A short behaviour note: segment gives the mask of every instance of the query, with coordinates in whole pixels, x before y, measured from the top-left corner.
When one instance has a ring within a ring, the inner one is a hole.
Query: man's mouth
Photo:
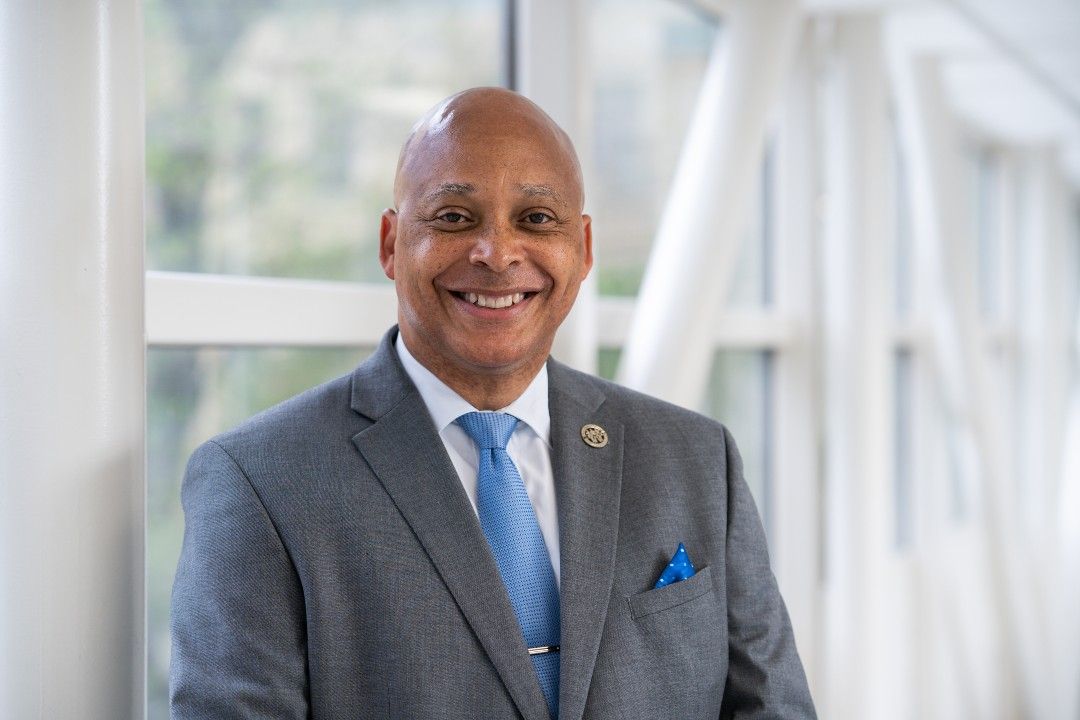
[[[500,296],[480,294],[471,292],[454,292],[453,294],[459,298],[479,307],[499,309],[510,307],[519,303],[535,294],[532,292],[520,292]]]

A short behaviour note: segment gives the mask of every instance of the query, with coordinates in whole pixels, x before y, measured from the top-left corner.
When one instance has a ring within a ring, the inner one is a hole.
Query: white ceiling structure
[[[962,122],[989,142],[1056,147],[1064,170],[1074,186],[1080,189],[1080,0],[804,0],[803,5],[808,14],[823,15],[857,12],[878,12],[887,17],[890,42],[901,44],[907,52],[933,54],[943,60],[947,91]],[[732,0],[698,0],[698,4],[721,13]]]
[[[943,60],[949,97],[962,121],[989,140],[1012,144],[1055,148],[1073,185],[1080,188],[1080,3],[1073,0],[938,0],[931,2],[894,3],[890,9],[890,32],[909,52],[934,54]]]

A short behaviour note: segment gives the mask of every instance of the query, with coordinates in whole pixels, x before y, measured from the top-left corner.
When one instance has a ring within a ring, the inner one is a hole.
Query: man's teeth
[[[492,308],[504,308],[518,303],[525,297],[524,293],[515,293],[511,295],[501,296],[490,296],[473,293],[464,293],[466,301],[481,307]]]

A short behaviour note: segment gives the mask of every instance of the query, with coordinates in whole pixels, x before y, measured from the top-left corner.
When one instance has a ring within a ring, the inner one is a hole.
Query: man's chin
[[[416,334],[417,342],[410,342],[409,333],[405,339],[411,353],[424,365],[438,374],[446,373],[458,377],[476,375],[494,378],[511,375],[522,372],[536,372],[546,360],[550,349],[550,342],[546,344],[533,337],[532,342],[507,343],[508,338],[515,338],[520,341],[527,328],[516,328],[512,330],[494,330],[471,328],[466,331],[460,327],[452,332],[444,327],[442,331],[428,335]]]
[[[525,356],[494,354],[486,354],[466,358],[468,364],[474,371],[494,376],[501,375],[509,375],[514,373],[542,363],[542,359],[538,362],[534,356]]]
[[[537,368],[547,359],[547,352],[542,350],[514,348],[499,348],[479,344],[463,348],[460,357],[472,371],[492,375],[507,375],[526,370]]]

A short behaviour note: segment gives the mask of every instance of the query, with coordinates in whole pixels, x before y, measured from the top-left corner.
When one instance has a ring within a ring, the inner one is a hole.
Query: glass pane
[[[913,539],[914,523],[912,501],[915,451],[914,444],[915,431],[914,404],[914,365],[912,352],[908,350],[897,350],[894,354],[894,464],[895,534],[894,542],[898,548],[909,547]]]
[[[259,411],[312,386],[349,372],[371,350],[265,348],[261,349],[151,349],[148,353],[148,475],[147,508],[148,718],[168,718],[169,619],[170,596],[183,533],[183,516],[180,505],[180,484],[188,456],[202,441]]]
[[[757,185],[757,191],[752,197],[752,205],[747,215],[747,219],[739,239],[740,244],[736,263],[728,292],[727,307],[737,307],[741,306],[758,307],[771,304],[773,297],[771,269],[772,265],[772,236],[773,198],[772,188],[773,178],[773,146],[770,140],[766,148]]]
[[[154,269],[368,281],[385,279],[376,259],[379,212],[392,203],[392,184],[399,147],[417,116],[444,96],[468,86],[499,84],[503,73],[503,0],[398,0],[297,0],[253,3],[147,0],[145,7],[147,186],[146,212],[148,267]]]
[[[984,318],[1000,318],[1000,303],[1003,245],[999,200],[1000,166],[997,158],[991,151],[984,149],[978,152],[976,162],[976,215],[975,220],[977,237],[979,306]]]
[[[910,196],[911,191],[909,174],[905,163],[899,136],[898,121],[894,112],[891,116],[890,133],[890,155],[893,184],[893,204],[895,229],[893,237],[894,243],[893,263],[894,271],[894,309],[898,318],[906,318],[912,311],[914,252],[913,223]]]
[[[1071,298],[1070,320],[1069,327],[1077,327],[1080,320],[1080,196],[1078,196],[1070,203],[1070,220],[1067,236],[1068,257],[1067,264],[1067,290],[1066,297]],[[1076,368],[1079,373],[1080,368]]]
[[[981,206],[984,200],[981,166],[981,148],[970,141],[961,143],[960,168],[962,173],[964,205],[957,210],[963,213],[962,225],[964,232],[956,234],[952,241],[960,250],[964,261],[962,270],[958,267],[956,272],[962,272],[969,276],[972,291],[981,296],[980,284],[985,279],[981,271],[981,227],[983,210]]]
[[[772,430],[772,352],[751,350],[720,350],[715,354],[705,401],[705,410],[708,415],[724,423],[733,435],[743,460],[745,477],[756,502],[767,532],[769,527],[769,492],[772,470],[771,458]]]
[[[590,155],[583,159],[588,170],[586,209],[593,217],[599,292],[609,295],[636,296],[643,275],[711,51],[720,29],[719,20],[684,3],[667,0],[592,0],[588,38],[592,119]],[[729,293],[728,304],[759,305],[768,300],[763,236],[767,233],[764,196],[755,196],[749,209]],[[710,212],[724,210],[722,200]]]
[[[598,352],[597,374],[602,378],[609,380],[614,381],[617,372],[619,361],[621,357],[621,348],[600,348]]]
[[[712,45],[718,29],[716,21],[693,11],[688,5],[664,0],[593,0],[590,5],[588,40],[592,106],[591,155],[584,163],[592,171],[587,179],[587,209],[594,218],[598,281],[601,294],[636,295]]]

